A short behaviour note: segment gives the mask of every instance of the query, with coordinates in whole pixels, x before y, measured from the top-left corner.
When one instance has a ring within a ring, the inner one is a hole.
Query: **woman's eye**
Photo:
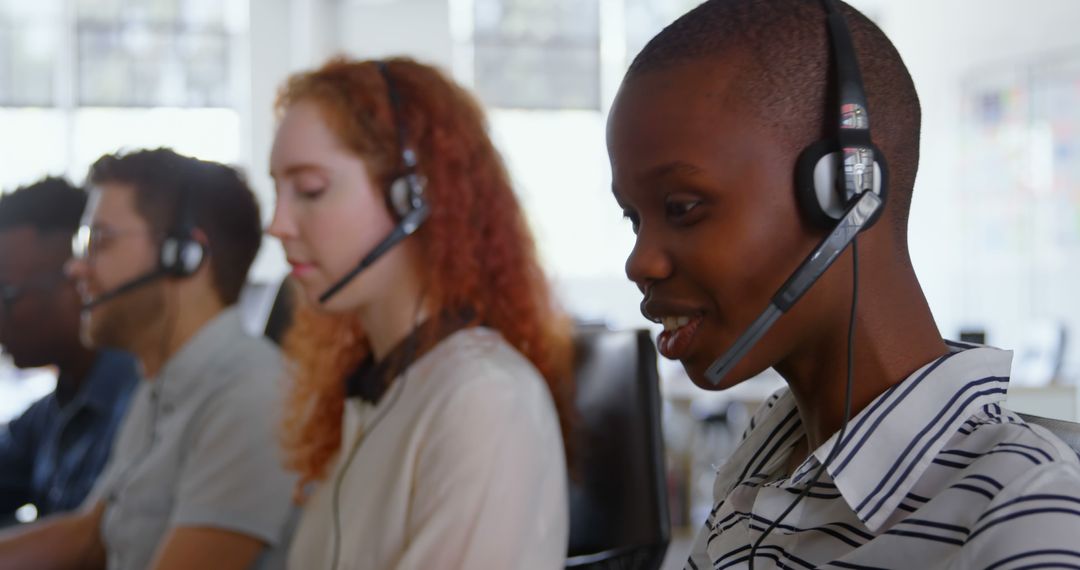
[[[666,214],[671,218],[677,221],[683,219],[692,212],[695,208],[701,204],[701,200],[668,200],[665,205]]]
[[[304,172],[292,180],[296,193],[303,199],[315,199],[323,195],[329,186],[329,181],[325,176],[317,174],[313,172]]]
[[[322,195],[325,191],[325,187],[313,187],[311,188],[301,188],[297,189],[297,194],[302,198],[308,200],[312,200],[316,199]]]
[[[632,227],[632,231],[637,234],[640,224],[639,217],[637,213],[633,211],[628,209],[624,209],[622,213],[624,218],[630,221]]]

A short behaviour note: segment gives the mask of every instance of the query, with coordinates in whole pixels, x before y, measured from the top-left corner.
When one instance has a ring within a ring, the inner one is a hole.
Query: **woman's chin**
[[[722,391],[735,386],[755,375],[746,370],[745,362],[738,364],[716,384],[705,374],[715,359],[696,359],[688,358],[679,361],[693,383],[700,388],[711,391]]]

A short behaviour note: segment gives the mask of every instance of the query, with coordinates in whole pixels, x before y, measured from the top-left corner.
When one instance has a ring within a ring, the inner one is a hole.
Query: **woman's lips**
[[[658,337],[657,342],[659,353],[670,360],[680,360],[686,356],[698,328],[703,320],[703,315],[692,317],[670,317],[661,319],[665,325],[665,329]]]
[[[314,264],[289,261],[289,263],[292,268],[291,275],[296,278],[302,278],[314,271]]]

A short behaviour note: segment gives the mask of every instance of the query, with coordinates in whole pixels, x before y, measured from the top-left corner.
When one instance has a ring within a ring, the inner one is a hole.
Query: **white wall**
[[[943,334],[954,337],[961,326],[987,325],[992,343],[1011,348],[1022,344],[1023,308],[984,305],[970,300],[971,287],[1012,287],[1025,278],[1026,267],[1002,268],[1000,281],[975,283],[964,274],[967,239],[958,223],[964,214],[965,205],[959,198],[964,182],[960,161],[962,150],[960,136],[963,81],[978,73],[1029,65],[1042,59],[1069,56],[1080,58],[1080,2],[1069,0],[906,0],[899,2],[864,0],[852,3],[874,15],[900,51],[913,76],[922,103],[923,117],[922,158],[911,215],[910,241],[914,263]],[[1049,301],[1059,316],[1073,323],[1073,335],[1080,331],[1080,307],[1067,296]],[[1076,372],[1080,347],[1074,341],[1070,367]],[[1080,267],[1080,258],[1070,262]]]
[[[396,55],[408,55],[424,62],[434,64],[449,72],[452,66],[453,43],[450,26],[450,13],[448,0],[343,0],[337,11],[335,27],[339,40],[335,50],[363,59],[384,57]]]

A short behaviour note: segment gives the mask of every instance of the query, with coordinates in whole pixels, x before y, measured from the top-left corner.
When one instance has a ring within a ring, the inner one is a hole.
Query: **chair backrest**
[[[1049,431],[1067,444],[1072,449],[1080,453],[1080,424],[1063,420],[1048,418],[1026,414],[1019,414],[1026,422],[1044,427]]]
[[[670,537],[670,527],[661,422],[656,350],[646,330],[611,331],[603,327],[580,327],[575,338],[578,425],[576,432],[578,477],[570,482],[570,538],[568,568],[660,568]]]
[[[289,276],[279,282],[269,281],[249,283],[244,286],[237,303],[240,312],[244,330],[251,335],[263,335],[279,345],[292,322],[297,293],[296,286]]]
[[[290,278],[286,277],[280,284],[268,314],[263,334],[277,344],[281,344],[285,334],[292,323],[296,302],[296,295],[295,286]]]

